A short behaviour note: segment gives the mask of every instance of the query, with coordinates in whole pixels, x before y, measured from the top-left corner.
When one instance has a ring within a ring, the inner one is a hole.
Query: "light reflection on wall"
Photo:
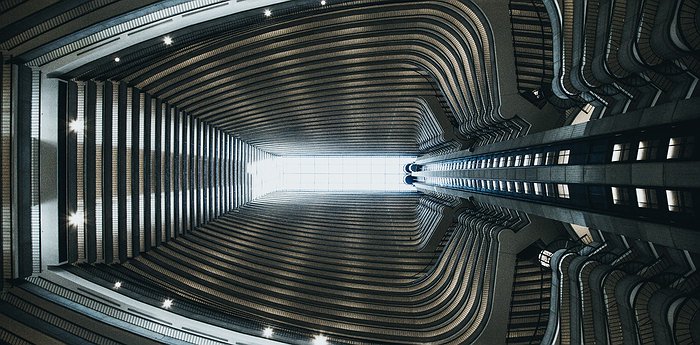
[[[246,172],[251,175],[250,181],[251,185],[251,195],[253,200],[264,195],[281,189],[282,174],[280,158],[278,157],[268,159],[264,159],[247,164],[246,168]]]

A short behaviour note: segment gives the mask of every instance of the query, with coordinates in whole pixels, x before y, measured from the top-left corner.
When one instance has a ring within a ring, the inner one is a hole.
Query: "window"
[[[413,186],[403,183],[404,173],[403,169],[405,165],[414,161],[416,157],[380,156],[365,157],[359,156],[289,156],[280,158],[281,182],[281,189],[288,190],[334,191],[357,190],[407,191],[415,190]]]
[[[531,166],[532,154],[526,154],[524,157],[523,167],[524,166]]]
[[[639,208],[657,208],[658,204],[656,193],[656,191],[652,189],[636,188],[637,203]]]
[[[520,167],[522,164],[522,155],[517,155],[515,158],[515,167]]]
[[[512,181],[508,181],[507,184],[507,188],[508,192],[513,192],[513,183]]]
[[[666,197],[668,206],[668,210],[672,212],[684,212],[692,208],[692,201],[691,194],[688,192],[670,190],[666,190]]]
[[[542,165],[543,161],[543,153],[536,153],[534,163],[533,165],[537,166]]]
[[[543,195],[543,187],[542,183],[536,182],[538,183],[534,183],[534,188],[536,196],[537,195]]]
[[[505,191],[506,189],[505,182],[503,181],[499,181],[499,190],[501,191]]]
[[[515,192],[518,193],[522,193],[522,182],[515,182]]]
[[[625,161],[629,159],[630,147],[630,143],[623,143],[619,144],[615,144],[613,147],[612,157],[611,162]]]
[[[569,163],[570,150],[560,150],[558,156],[557,164],[561,165],[565,165]]]
[[[526,194],[530,194],[532,193],[531,188],[531,183],[529,182],[524,182],[523,185],[524,189],[524,193]]]
[[[643,140],[645,141],[640,141],[638,147],[636,160],[640,161],[643,160],[648,160],[652,159],[652,160],[657,158],[657,153],[659,144],[658,140]]]
[[[548,184],[545,184],[545,195],[551,197],[555,197],[554,189],[554,185],[550,183],[546,183]]]
[[[549,152],[547,152],[546,157],[545,165],[550,165],[554,164],[556,153],[557,152],[551,151]]]
[[[678,137],[674,138],[670,138],[669,143],[668,150],[666,158],[669,159],[687,158],[691,158],[693,153],[694,137]]]
[[[513,165],[513,156],[508,156],[507,158],[507,162],[506,166],[508,167],[512,167]]]
[[[619,187],[611,187],[611,190],[613,199],[613,203],[617,205],[623,205],[628,204],[628,199],[627,194],[625,190]]]
[[[557,184],[557,193],[560,198],[570,199],[568,184]]]
[[[506,157],[501,157],[500,160],[499,167],[505,167],[506,163]]]

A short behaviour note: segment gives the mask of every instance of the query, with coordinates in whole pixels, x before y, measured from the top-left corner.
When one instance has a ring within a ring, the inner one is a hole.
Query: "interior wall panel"
[[[159,99],[123,83],[86,81],[88,82],[67,82],[67,128],[73,128],[67,134],[68,143],[67,150],[68,164],[73,167],[67,173],[67,196],[66,226],[69,232],[68,245],[69,262],[123,262],[167,241],[190,232],[197,227],[216,219],[237,205],[241,205],[255,198],[250,185],[251,177],[245,169],[256,161],[271,157],[269,153],[261,151]]]
[[[1,66],[0,71],[0,290],[10,286],[13,279],[28,277],[33,273],[38,273],[41,269],[41,225],[39,203],[39,162],[40,98],[40,72],[21,65],[14,65],[8,62],[0,55]]]

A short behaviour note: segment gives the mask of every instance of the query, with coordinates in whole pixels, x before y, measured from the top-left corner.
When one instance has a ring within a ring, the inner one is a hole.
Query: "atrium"
[[[19,344],[493,344],[700,344],[700,167],[700,0],[0,0],[0,344]]]

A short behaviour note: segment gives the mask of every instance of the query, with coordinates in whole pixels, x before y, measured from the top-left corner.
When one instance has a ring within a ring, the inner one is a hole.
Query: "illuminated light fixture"
[[[120,58],[119,57],[115,57],[114,60],[116,62],[120,62]]]
[[[270,327],[266,327],[263,331],[263,336],[266,338],[271,338],[274,333],[273,329]]]
[[[77,212],[70,215],[69,215],[68,219],[68,223],[72,226],[76,226],[76,227],[84,223],[84,216],[82,212]]]
[[[84,126],[84,122],[82,120],[74,119],[76,120],[72,120],[69,124],[69,130],[72,132],[77,133],[83,130]]]
[[[173,303],[173,300],[171,299],[165,299],[163,303],[162,308],[167,309],[171,308]]]
[[[328,343],[328,338],[325,336],[321,334],[314,336],[314,338],[312,342],[313,345],[327,345]]]
[[[118,289],[122,286],[122,282],[118,281],[116,283],[115,281],[114,288],[114,289]]]
[[[326,5],[326,1],[324,0],[323,0],[319,3],[323,6],[324,5]]]
[[[264,13],[265,17],[270,17],[272,14],[271,10],[269,9],[265,9]]]
[[[538,258],[541,266],[549,268],[551,266],[550,262],[553,255],[553,253],[545,249],[540,252]]]
[[[163,39],[163,40],[166,46],[167,44],[168,46],[172,44],[173,42],[172,38],[169,36],[165,36]]]

